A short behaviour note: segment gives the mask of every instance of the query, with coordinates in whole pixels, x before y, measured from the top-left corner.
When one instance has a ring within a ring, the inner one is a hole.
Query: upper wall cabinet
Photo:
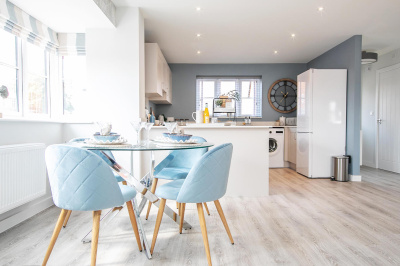
[[[146,82],[145,86],[146,96],[152,102],[158,104],[172,104],[172,78],[171,71],[157,43],[146,43],[145,48],[145,70]]]

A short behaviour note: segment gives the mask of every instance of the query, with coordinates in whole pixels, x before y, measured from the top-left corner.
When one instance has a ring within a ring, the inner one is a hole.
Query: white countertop
[[[250,125],[242,126],[229,126],[213,125],[211,124],[202,126],[198,125],[190,125],[190,124],[186,126],[178,126],[185,129],[259,129],[276,128],[278,127],[289,128],[298,127],[296,126],[254,126]],[[152,129],[166,129],[166,127],[164,126],[153,126]]]

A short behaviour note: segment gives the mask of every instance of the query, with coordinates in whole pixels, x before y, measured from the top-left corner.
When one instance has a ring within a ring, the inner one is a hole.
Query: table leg
[[[103,154],[108,157],[112,164],[112,169],[115,171],[122,177],[133,187],[140,193],[148,200],[153,204],[158,207],[160,203],[159,198],[150,191],[149,191],[147,187],[145,186],[136,178],[127,171],[114,160],[109,157],[104,153]],[[164,213],[172,219],[179,225],[180,216],[167,206],[165,206]],[[187,229],[191,229],[191,225],[185,221],[183,221],[183,228]]]
[[[143,247],[144,247],[147,258],[151,260],[152,256],[150,252],[150,247],[148,243],[145,231],[143,227],[142,222],[140,217],[140,213],[138,211],[138,207],[136,203],[136,200],[133,200],[134,207],[134,211],[137,218],[137,224],[138,226],[141,243],[143,243]]]

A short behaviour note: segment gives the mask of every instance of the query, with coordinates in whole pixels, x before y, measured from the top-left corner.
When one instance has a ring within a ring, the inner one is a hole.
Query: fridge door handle
[[[383,121],[380,117],[379,119],[377,119],[378,124],[382,124],[382,120]]]

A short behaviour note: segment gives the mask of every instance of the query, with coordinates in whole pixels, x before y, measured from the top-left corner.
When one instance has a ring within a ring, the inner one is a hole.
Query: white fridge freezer
[[[327,178],[331,177],[331,172],[332,156],[345,155],[346,135],[346,121],[347,69],[311,69],[299,75],[297,79],[298,96],[297,119],[297,138],[296,171],[301,174],[310,178]]]

